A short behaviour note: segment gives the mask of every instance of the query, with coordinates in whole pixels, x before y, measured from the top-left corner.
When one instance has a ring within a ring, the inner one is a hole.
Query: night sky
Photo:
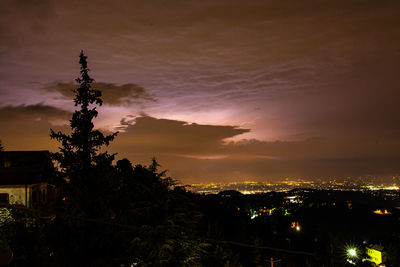
[[[0,6],[0,139],[7,150],[56,150],[58,144],[49,138],[50,128],[67,131],[69,120],[74,109],[71,90],[77,87],[74,80],[79,74],[78,56],[82,48],[88,57],[88,63],[97,88],[103,92],[104,105],[99,109],[100,115],[94,124],[103,131],[121,131],[108,150],[119,154],[117,158],[127,157],[134,163],[148,164],[154,155],[172,177],[186,183],[215,181],[264,180],[270,181],[288,177],[319,178],[328,179],[339,176],[389,175],[400,173],[400,0],[327,1],[319,0],[289,1],[185,0],[141,1],[1,0]]]

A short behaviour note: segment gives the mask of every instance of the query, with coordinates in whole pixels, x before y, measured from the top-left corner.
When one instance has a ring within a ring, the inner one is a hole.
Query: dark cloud
[[[180,121],[154,118],[149,116],[141,116],[134,119],[122,120],[121,124],[127,126],[125,132],[121,133],[115,143],[114,148],[120,148],[125,151],[137,151],[151,153],[184,154],[203,154],[209,152],[213,153],[218,148],[222,146],[224,139],[239,135],[250,131],[247,129],[241,129],[234,126],[202,125]]]
[[[319,137],[296,141],[262,141],[255,139],[242,139],[238,141],[226,141],[231,138],[239,139],[242,134],[250,132],[250,129],[242,129],[234,126],[202,125],[180,121],[154,118],[147,115],[143,115],[135,118],[127,117],[121,120],[121,133],[117,141],[118,145],[123,145],[124,150],[130,150],[146,152],[173,154],[188,158],[215,159],[227,157],[271,159],[278,160],[334,160],[344,158],[374,158],[397,157],[400,153],[400,138],[395,135],[383,136],[379,139],[374,136],[353,136]]]
[[[7,106],[0,107],[0,139],[5,146],[7,150],[33,150],[54,149],[58,146],[55,142],[51,142],[49,134],[50,134],[50,128],[66,132],[70,129],[64,124],[68,124],[72,114],[69,112],[50,106],[39,104],[35,105]]]
[[[135,118],[130,117],[121,121],[122,127],[127,127],[125,132],[121,132],[111,147],[115,152],[119,152],[119,157],[129,157],[133,162],[145,163],[155,155],[170,171],[173,176],[180,179],[184,182],[223,180],[239,180],[268,178],[272,180],[284,177],[298,177],[315,178],[339,176],[357,176],[371,174],[392,174],[400,171],[397,163],[400,158],[400,139],[392,137],[380,140],[372,138],[357,138],[350,136],[343,138],[315,138],[302,141],[280,141],[270,142],[255,140],[242,140],[238,142],[226,142],[227,138],[237,137],[250,130],[230,126],[220,126],[191,124],[181,121],[158,119],[147,116],[143,116]]]
[[[96,83],[93,83],[92,87],[101,91],[102,93],[102,98],[105,104],[114,105],[125,105],[141,103],[143,101],[155,101],[154,96],[149,94],[144,88],[132,83],[119,85],[114,84],[110,83],[105,83],[100,82]],[[58,83],[50,84],[42,89],[49,92],[56,92],[61,93],[61,95],[71,100],[74,96],[74,90],[79,86],[72,83],[62,83]]]
[[[6,121],[14,121],[19,120],[25,118],[34,118],[34,120],[45,120],[49,121],[54,120],[62,120],[67,121],[71,118],[72,113],[55,107],[42,104],[38,104],[34,105],[30,105],[8,106],[4,106],[0,107],[1,112],[0,113],[0,118],[3,122]]]

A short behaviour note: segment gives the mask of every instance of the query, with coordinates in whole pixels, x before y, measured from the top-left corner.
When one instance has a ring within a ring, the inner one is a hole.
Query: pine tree
[[[107,145],[113,140],[117,133],[106,135],[99,131],[94,129],[93,120],[97,117],[98,113],[95,106],[102,106],[101,92],[99,90],[92,88],[93,79],[89,76],[89,70],[87,66],[87,58],[81,50],[79,62],[81,66],[80,71],[81,76],[76,79],[80,86],[75,91],[74,105],[81,108],[75,111],[70,121],[71,131],[70,135],[60,132],[56,132],[51,129],[50,137],[60,142],[59,152],[53,154],[53,158],[59,163],[61,175],[64,178],[61,182],[61,194],[64,202],[71,204],[80,212],[84,212],[91,209],[90,203],[94,204],[98,200],[99,195],[110,189],[112,177],[105,177],[111,168],[111,164],[115,156],[98,150]]]

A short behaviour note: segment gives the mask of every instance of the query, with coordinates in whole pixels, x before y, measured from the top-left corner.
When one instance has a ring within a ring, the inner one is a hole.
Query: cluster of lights
[[[268,215],[272,215],[272,213],[275,208],[270,209],[266,209],[266,207],[262,208],[258,209],[260,210],[256,210],[250,209],[249,214],[250,218],[253,219],[256,217],[266,214]]]
[[[225,183],[203,183],[193,184],[189,186],[191,190],[198,193],[211,194],[216,194],[221,191],[226,190],[236,190],[244,194],[254,194],[265,193],[273,191],[278,192],[286,192],[296,187],[305,188],[336,190],[343,190],[360,191],[358,190],[377,191],[381,190],[400,191],[400,185],[397,183],[393,183],[389,185],[381,184],[371,181],[355,180],[349,177],[345,179],[332,178],[330,181],[317,180],[309,181],[298,178],[286,179],[272,183],[270,182],[261,182],[249,181]]]
[[[291,228],[298,232],[300,232],[301,228],[299,224],[299,222],[292,222],[291,224]]]

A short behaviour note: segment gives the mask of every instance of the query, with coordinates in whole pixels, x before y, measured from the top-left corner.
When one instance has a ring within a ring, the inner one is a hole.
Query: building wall
[[[24,185],[0,185],[0,193],[7,193],[9,196],[9,204],[17,204],[26,206],[30,208],[30,207],[43,204],[47,202],[47,183],[41,183],[37,184],[30,184],[26,186]]]
[[[31,189],[28,185],[27,190],[26,192],[25,185],[10,185],[8,186],[0,186],[0,193],[8,193],[9,195],[9,204],[15,204],[26,205],[27,202],[29,207],[29,198]],[[27,192],[28,199],[26,199],[26,194]]]

